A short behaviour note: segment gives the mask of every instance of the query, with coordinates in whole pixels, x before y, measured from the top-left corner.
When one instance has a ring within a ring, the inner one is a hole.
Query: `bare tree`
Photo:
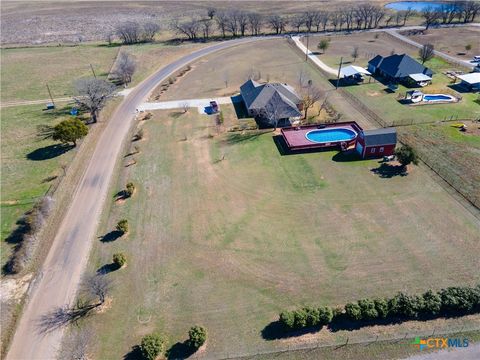
[[[130,83],[133,75],[136,69],[136,63],[132,56],[125,51],[121,51],[118,56],[113,73],[116,78],[126,87],[128,83]]]
[[[81,107],[87,109],[90,113],[90,122],[95,123],[97,122],[98,115],[100,111],[105,105],[108,99],[112,97],[115,90],[115,86],[107,81],[95,78],[85,78],[77,80],[74,84],[75,92],[77,94],[74,98],[75,103]]]
[[[476,1],[471,0],[467,0],[465,1],[461,1],[459,5],[459,17],[464,23],[473,22],[478,14],[480,10],[480,4]]]
[[[200,22],[201,29],[202,28],[204,40],[205,39],[207,40],[209,37],[213,27],[213,23],[211,19],[205,19]]]
[[[302,15],[303,20],[308,32],[311,32],[314,25],[316,16],[317,16],[318,12],[309,10],[307,11],[305,11]]]
[[[160,31],[160,26],[156,23],[152,22],[148,22],[143,25],[143,40],[149,42],[153,41],[156,34]]]
[[[181,34],[186,35],[189,40],[196,40],[198,36],[200,29],[200,21],[194,17],[182,22],[178,18],[173,19],[170,23],[170,27],[172,31],[176,32],[177,34]]]
[[[252,36],[254,35],[258,35],[260,33],[262,25],[262,16],[258,13],[252,12],[248,14],[248,25],[250,29]]]
[[[352,51],[351,55],[353,59],[354,64],[359,55],[359,48],[358,46],[354,46]]]
[[[106,35],[105,39],[110,47],[110,44],[111,46],[114,38],[114,36],[113,32],[108,32]]]
[[[408,7],[407,10],[400,11],[398,12],[403,21],[403,25],[401,26],[405,26],[408,19],[416,12],[414,11],[413,11],[411,7]]]
[[[67,360],[88,360],[89,358],[88,353],[89,349],[89,345],[93,337],[93,335],[89,329],[85,327],[80,328],[72,328],[64,337],[61,348],[57,357],[58,359]]]
[[[392,15],[387,16],[385,20],[385,26],[388,27],[389,27],[389,24],[395,19],[395,15],[391,14]]]
[[[106,299],[110,293],[112,286],[112,282],[104,274],[87,275],[84,280],[82,285],[82,289],[86,295],[92,298],[90,301],[96,306],[99,306],[105,303]]]
[[[116,30],[116,34],[121,40],[124,44],[130,44],[139,43],[141,36],[141,29],[138,23],[132,21],[128,21],[117,25]]]
[[[268,19],[268,24],[273,31],[277,34],[281,34],[285,30],[287,23],[288,23],[286,18],[279,15],[271,15]]]
[[[419,56],[423,64],[434,57],[434,48],[433,44],[424,44],[420,50],[419,48]]]
[[[437,10],[430,6],[425,8],[421,11],[421,15],[425,20],[425,30],[428,30],[430,26],[436,23],[440,18],[440,14]]]
[[[59,358],[66,360],[88,360],[89,358],[88,354],[89,348],[89,344],[93,336],[91,332],[84,327],[74,331],[73,330],[68,334],[64,340],[60,354]]]
[[[304,25],[305,21],[305,18],[303,14],[297,14],[292,17],[290,21],[291,26],[295,29],[298,34],[300,32],[300,28]]]
[[[221,31],[223,39],[224,37],[225,39],[227,29],[227,25],[229,20],[229,16],[228,15],[225,11],[220,11],[222,12],[217,12],[215,16],[215,20],[217,24],[218,29]]]
[[[247,27],[249,23],[249,18],[247,13],[243,11],[239,11],[237,15],[238,26],[241,36],[245,36],[245,34]]]
[[[324,92],[311,84],[308,85],[301,90],[301,95],[303,106],[304,115],[304,119],[307,119],[308,114],[308,110],[313,107],[315,103],[316,103],[324,96]]]
[[[180,105],[183,110],[184,113],[187,113],[189,108],[189,103],[185,101],[180,104]]]

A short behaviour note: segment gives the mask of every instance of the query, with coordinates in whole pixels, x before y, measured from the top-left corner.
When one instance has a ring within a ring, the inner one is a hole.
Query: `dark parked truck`
[[[217,113],[219,109],[218,106],[217,102],[215,101],[210,101],[210,105],[213,113]]]

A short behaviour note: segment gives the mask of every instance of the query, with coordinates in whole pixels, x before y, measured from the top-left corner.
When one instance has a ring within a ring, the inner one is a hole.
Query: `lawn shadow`
[[[122,232],[117,230],[114,230],[100,237],[100,241],[105,243],[114,241],[122,236],[123,234]]]
[[[236,115],[239,120],[242,119],[253,118],[248,114],[248,110],[245,104],[241,95],[231,96],[232,105],[233,104]]]
[[[292,331],[286,331],[283,325],[278,320],[272,322],[263,328],[261,332],[261,335],[263,339],[268,341],[288,338],[301,336],[306,334],[315,333],[321,330],[323,326],[318,326]]]
[[[123,356],[123,360],[144,360],[144,358],[138,345],[136,345],[132,347],[130,352],[129,352]]]
[[[372,169],[371,168],[371,172],[380,176],[380,178],[391,178],[397,176],[407,176],[408,174],[405,167],[401,165],[391,165],[387,163],[381,163],[381,164],[378,168]]]
[[[264,132],[266,131],[251,131],[245,132],[241,131],[243,132],[235,132],[229,133],[226,140],[225,141],[228,145],[232,145],[240,143],[257,139],[260,136],[266,133],[270,132],[271,131]]]
[[[175,119],[179,118],[182,115],[186,113],[182,111],[174,111],[170,113],[169,112],[169,116]]]
[[[456,84],[449,84],[448,87],[457,92],[462,93],[470,93],[471,91],[466,87],[462,85],[460,84],[462,83],[458,83]]]
[[[60,144],[55,144],[40,148],[35,150],[26,155],[26,158],[33,161],[40,161],[55,158],[65,153],[75,146],[70,145]]]
[[[354,150],[348,150],[350,151],[340,152],[336,153],[332,158],[333,161],[338,162],[350,162],[362,160],[359,154]]]
[[[185,359],[193,355],[196,351],[195,349],[191,347],[185,342],[181,343],[182,342],[177,342],[168,349],[167,354],[167,359]]]
[[[120,268],[117,264],[113,263],[109,263],[111,264],[106,264],[97,269],[96,273],[99,275],[105,275],[109,273],[117,270]]]

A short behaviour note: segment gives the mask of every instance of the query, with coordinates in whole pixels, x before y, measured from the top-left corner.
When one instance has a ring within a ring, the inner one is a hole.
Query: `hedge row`
[[[280,314],[280,322],[286,330],[295,330],[310,327],[327,325],[336,319],[343,318],[354,322],[363,321],[370,321],[390,319],[401,319],[405,320],[423,318],[429,318],[441,316],[458,315],[480,312],[480,284],[475,287],[451,287],[435,292],[430,290],[421,295],[410,295],[400,292],[391,298],[362,299],[356,302],[347,304],[342,308],[334,309],[327,307],[321,307],[317,308],[307,307],[297,310],[285,311]]]

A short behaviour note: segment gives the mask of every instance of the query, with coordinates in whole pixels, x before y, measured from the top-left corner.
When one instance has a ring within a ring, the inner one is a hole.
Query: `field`
[[[383,32],[375,33],[354,33],[346,35],[318,36],[317,35],[309,37],[309,50],[317,52],[318,58],[328,65],[334,68],[338,68],[340,62],[340,58],[343,57],[343,64],[353,64],[353,59],[351,55],[355,47],[358,47],[358,57],[354,64],[358,66],[367,66],[368,61],[378,54],[384,56],[390,55],[392,51],[400,54],[405,53],[415,57],[418,51]],[[331,41],[327,50],[323,53],[316,49],[320,40],[325,38]],[[306,38],[302,38],[302,42],[306,45]]]
[[[403,140],[415,147],[419,152],[422,158],[426,162],[440,173],[453,186],[461,193],[472,201],[477,207],[480,206],[480,122],[465,122],[469,130],[465,133],[461,132],[450,123],[419,125],[398,128],[400,134]]]
[[[478,39],[480,36],[480,28],[475,27],[470,27],[444,28],[434,29],[430,29],[424,34],[409,35],[407,31],[405,34],[414,40],[422,44],[432,43],[436,50],[449,54],[453,56],[469,60],[474,56],[480,54],[480,43]],[[471,50],[466,50],[465,46],[471,45]]]
[[[99,233],[90,260],[90,270],[94,271],[110,263],[113,252],[124,251],[128,258],[128,267],[108,274],[115,282],[112,309],[87,321],[98,339],[94,357],[110,359],[123,357],[148,332],[158,330],[167,334],[171,345],[185,340],[188,328],[195,323],[207,326],[209,337],[206,355],[219,357],[281,347],[303,341],[334,343],[348,336],[381,335],[419,331],[432,323],[413,322],[389,327],[366,328],[356,331],[321,332],[303,339],[264,341],[260,333],[276,316],[281,309],[304,304],[334,305],[367,296],[390,295],[400,290],[419,292],[425,289],[478,281],[478,276],[471,270],[478,268],[479,222],[427,175],[423,168],[413,167],[409,175],[385,178],[371,171],[379,166],[377,161],[347,161],[333,151],[282,156],[274,142],[274,133],[225,133],[214,137],[213,120],[193,110],[185,114],[165,111],[155,113],[153,118],[143,123],[146,138],[140,142],[141,153],[134,156],[138,164],[124,168],[112,196],[128,181],[134,181],[138,190],[133,198],[121,203],[112,201],[110,213]],[[111,241],[102,241],[102,237],[112,231],[116,222],[123,217],[129,220],[131,230],[127,236]],[[471,327],[478,323],[478,317],[451,320]],[[232,107],[224,107],[227,127],[234,123]],[[450,320],[438,320],[437,326],[448,326]]]

